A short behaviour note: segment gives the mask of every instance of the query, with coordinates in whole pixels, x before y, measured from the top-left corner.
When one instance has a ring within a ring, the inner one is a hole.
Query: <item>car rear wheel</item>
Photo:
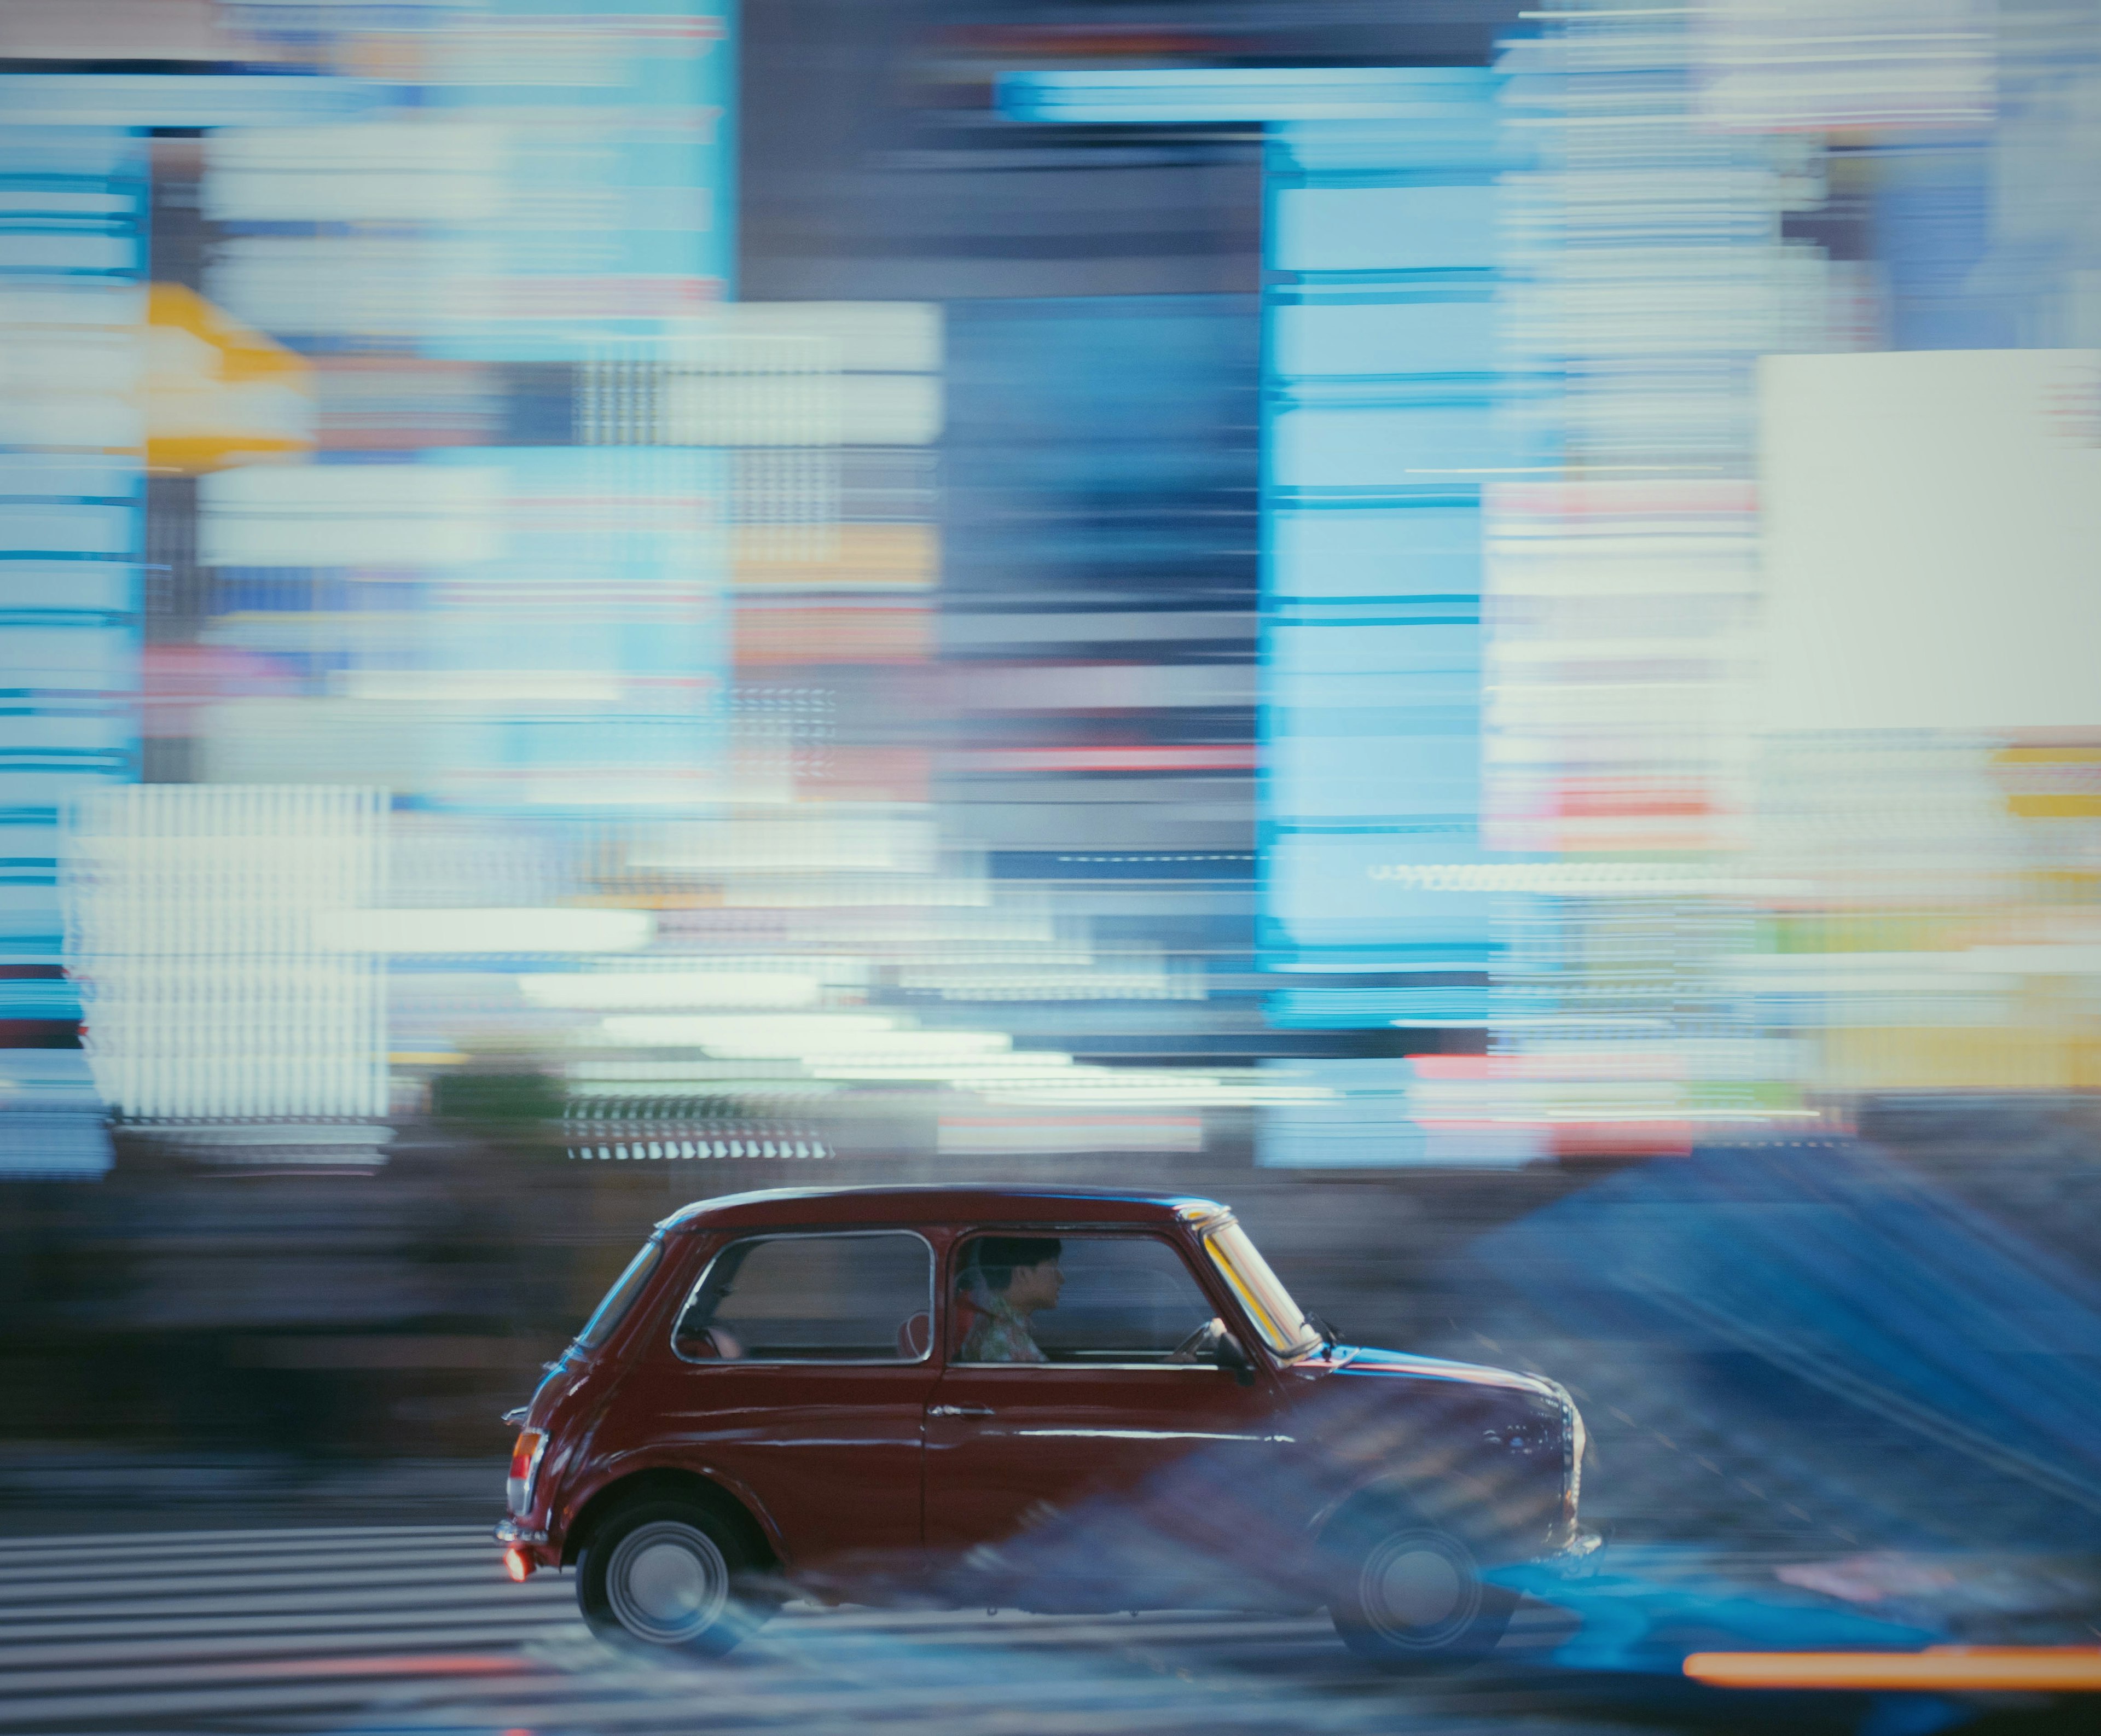
[[[648,1502],[616,1513],[600,1526],[583,1552],[578,1580],[578,1602],[586,1622],[600,1637],[626,1646],[702,1657],[718,1656],[731,1649],[775,1611],[780,1598],[755,1582],[751,1552],[733,1528],[701,1506],[671,1502]]]
[[[1486,1655],[1499,1641],[1519,1601],[1518,1595],[1484,1582],[1476,1553],[1462,1538],[1440,1526],[1404,1520],[1369,1529],[1343,1560],[1330,1601],[1331,1617],[1339,1636],[1353,1653],[1384,1668],[1402,1673],[1462,1668]]]

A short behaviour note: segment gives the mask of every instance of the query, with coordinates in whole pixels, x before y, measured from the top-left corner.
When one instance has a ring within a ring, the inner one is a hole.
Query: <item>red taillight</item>
[[[505,1552],[504,1562],[506,1572],[513,1582],[524,1583],[533,1571],[534,1563],[521,1547],[514,1544]]]
[[[506,1491],[508,1509],[515,1517],[523,1518],[530,1514],[533,1480],[547,1440],[544,1431],[529,1429],[520,1433],[511,1461]]]

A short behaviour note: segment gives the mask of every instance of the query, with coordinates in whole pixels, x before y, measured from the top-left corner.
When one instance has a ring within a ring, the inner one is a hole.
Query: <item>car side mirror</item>
[[[1245,1348],[1231,1331],[1222,1327],[1217,1334],[1212,1347],[1213,1356],[1218,1366],[1232,1372],[1239,1385],[1245,1387],[1253,1386],[1255,1378],[1255,1365]]]

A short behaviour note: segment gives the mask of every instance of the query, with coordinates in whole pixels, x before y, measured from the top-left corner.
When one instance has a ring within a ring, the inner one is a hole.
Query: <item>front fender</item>
[[[1308,1538],[1317,1548],[1326,1549],[1334,1543],[1338,1523],[1348,1514],[1382,1509],[1404,1513],[1482,1543],[1512,1542],[1495,1517],[1497,1504],[1493,1491],[1479,1479],[1446,1469],[1433,1478],[1388,1469],[1369,1471],[1334,1495],[1316,1513],[1308,1526]],[[1547,1544],[1541,1539],[1536,1553],[1544,1553]]]
[[[1332,1538],[1338,1517],[1384,1503],[1399,1506],[1506,1559],[1531,1559],[1549,1552],[1567,1532],[1561,1402],[1546,1382],[1449,1379],[1396,1367],[1329,1376],[1308,1395],[1301,1410],[1320,1494],[1310,1533],[1316,1542]]]

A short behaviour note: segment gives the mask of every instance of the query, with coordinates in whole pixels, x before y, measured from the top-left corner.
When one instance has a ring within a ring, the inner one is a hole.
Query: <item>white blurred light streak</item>
[[[686,1009],[713,1006],[779,1008],[812,1006],[820,1000],[825,983],[816,975],[754,970],[686,970],[676,971],[529,974],[518,978],[519,988],[529,1001],[542,1007],[595,1010],[651,1007]]]
[[[1590,897],[1701,895],[1776,898],[1807,895],[1811,883],[1754,878],[1705,871],[1693,865],[1615,862],[1526,864],[1377,864],[1365,871],[1369,877],[1422,890],[1457,892],[1502,891]]]
[[[347,909],[322,912],[314,919],[315,944],[322,950],[352,953],[455,955],[484,953],[621,952],[640,949],[653,939],[656,919],[648,912],[558,908],[453,909]]]
[[[898,1021],[880,1014],[821,1014],[806,1015],[763,1014],[736,1017],[719,1017],[645,1014],[608,1018],[601,1027],[608,1041],[638,1046],[735,1046],[739,1053],[755,1056],[794,1057],[806,1049],[872,1039],[896,1031]]]

